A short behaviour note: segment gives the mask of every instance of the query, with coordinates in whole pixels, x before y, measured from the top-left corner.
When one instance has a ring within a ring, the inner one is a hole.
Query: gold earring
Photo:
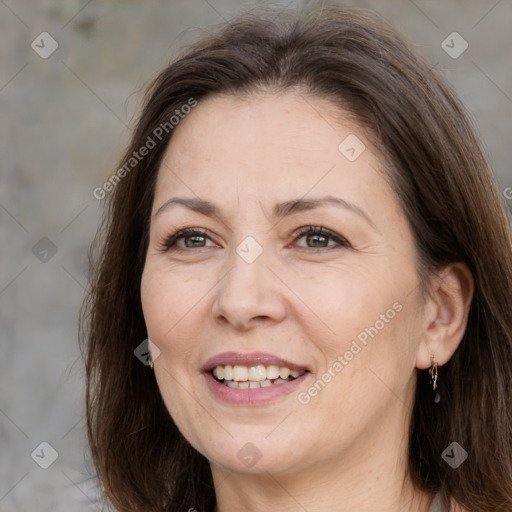
[[[153,370],[154,368],[154,364],[152,358],[149,363],[150,368]]]
[[[431,368],[429,369],[429,373],[431,377],[432,387],[434,391],[436,391],[438,386],[437,382],[438,380],[438,364],[436,360],[435,361],[435,356],[431,356]],[[439,393],[438,390],[435,394],[434,399],[434,403],[437,404],[440,402],[441,398]]]
[[[432,385],[434,392],[437,388],[438,372],[438,364],[435,360],[435,356],[431,356],[431,368],[429,369],[429,373],[431,377]]]

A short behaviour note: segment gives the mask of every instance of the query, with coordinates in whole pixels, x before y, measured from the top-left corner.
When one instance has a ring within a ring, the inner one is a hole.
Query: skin
[[[429,368],[432,354],[441,366],[453,355],[464,333],[472,290],[471,275],[462,263],[445,268],[433,281],[428,297],[420,292],[413,234],[383,171],[380,157],[357,125],[327,101],[295,91],[281,93],[254,93],[244,96],[214,96],[203,101],[176,127],[158,175],[150,231],[150,240],[142,282],[142,303],[149,337],[160,350],[153,369],[166,406],[185,438],[210,461],[217,497],[217,511],[239,510],[246,511],[427,511],[432,497],[413,488],[406,471],[408,429],[414,397],[417,368]],[[233,406],[217,400],[207,386],[200,367],[212,356],[225,352],[267,352],[303,365],[311,370],[298,391],[263,406]],[[298,402],[298,392],[306,392],[350,348],[353,340],[397,303],[403,308],[306,404]],[[312,199],[331,195],[356,205],[369,220],[347,209],[329,205],[274,220],[272,213],[275,204],[301,198]],[[222,219],[204,215],[177,204],[155,214],[171,197],[202,198],[220,206]],[[163,243],[169,235],[188,226],[208,231],[204,238],[178,240],[177,249],[165,251]],[[355,161],[349,161],[337,147],[350,134],[355,134],[367,147]],[[236,247],[249,235],[263,248],[263,253],[250,265],[236,253]],[[295,235],[299,227],[322,226],[349,242],[348,248],[331,239]],[[254,445],[262,456],[254,466],[247,468],[236,454],[247,443]]]

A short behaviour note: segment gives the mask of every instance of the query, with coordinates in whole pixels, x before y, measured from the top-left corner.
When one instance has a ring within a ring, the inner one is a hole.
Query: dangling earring
[[[429,370],[429,374],[431,377],[432,387],[433,391],[436,391],[438,386],[437,382],[438,380],[438,364],[436,360],[435,361],[435,356],[431,356],[431,366]],[[440,402],[440,397],[439,392],[436,392],[434,399],[434,401],[436,404]]]
[[[149,365],[152,370],[154,369],[154,364],[152,360],[150,360]]]
[[[435,360],[435,356],[431,356],[431,368],[429,369],[429,373],[431,377],[432,385],[434,392],[437,388],[438,370],[438,364]]]

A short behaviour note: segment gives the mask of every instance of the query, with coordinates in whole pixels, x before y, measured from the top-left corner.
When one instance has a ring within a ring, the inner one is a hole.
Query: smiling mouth
[[[225,365],[223,366],[216,366],[211,372],[216,381],[228,387],[235,389],[254,389],[274,386],[286,383],[296,379],[305,374],[307,370],[292,370],[284,366],[270,365],[242,366],[244,365]]]

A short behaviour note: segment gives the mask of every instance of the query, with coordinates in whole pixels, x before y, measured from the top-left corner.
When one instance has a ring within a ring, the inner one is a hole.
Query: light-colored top
[[[449,512],[449,510],[443,506],[439,494],[437,494],[434,498],[429,509],[429,512]]]

